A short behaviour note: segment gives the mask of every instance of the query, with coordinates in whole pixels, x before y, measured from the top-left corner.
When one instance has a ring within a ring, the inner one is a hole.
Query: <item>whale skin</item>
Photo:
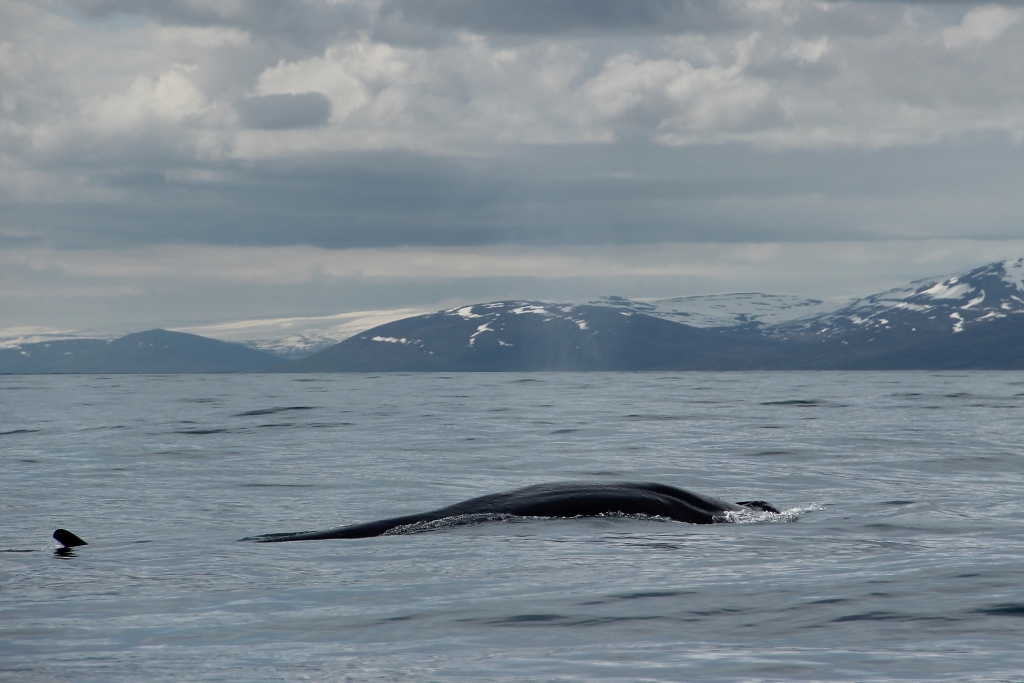
[[[379,536],[400,527],[469,515],[509,515],[531,517],[569,518],[616,514],[656,516],[693,524],[710,524],[721,520],[725,512],[751,510],[779,513],[778,509],[762,500],[731,503],[710,496],[663,484],[642,482],[606,483],[562,482],[533,485],[511,491],[482,496],[427,512],[332,528],[327,530],[268,534],[240,539],[257,542],[279,542],[332,539],[352,539]]]

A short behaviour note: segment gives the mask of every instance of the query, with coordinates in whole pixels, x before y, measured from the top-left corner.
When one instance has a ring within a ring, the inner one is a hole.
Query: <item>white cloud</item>
[[[829,42],[825,36],[813,41],[809,41],[797,39],[789,47],[784,50],[783,55],[805,63],[814,63],[821,59],[829,51]]]
[[[172,50],[179,50],[183,48],[190,48],[202,50],[211,50],[227,48],[245,48],[251,44],[251,36],[246,32],[232,27],[204,27],[160,26],[152,25],[150,29],[150,39],[154,42]]]
[[[139,75],[125,93],[114,95],[85,107],[84,117],[96,132],[107,135],[135,134],[150,123],[169,126],[179,126],[186,117],[201,114],[207,104],[206,99],[189,78],[189,72],[195,69],[187,65],[174,64],[171,68],[155,77]]]
[[[960,25],[950,27],[944,30],[942,36],[944,45],[948,49],[957,49],[975,45],[983,45],[996,39],[1020,19],[1021,12],[997,5],[988,5],[975,8],[965,14]]]
[[[264,95],[289,93],[294,94],[313,91],[325,93],[332,102],[334,122],[341,122],[354,110],[368,103],[370,99],[368,91],[364,87],[364,79],[357,76],[349,75],[349,71],[360,71],[359,66],[368,64],[390,68],[395,76],[407,70],[407,65],[394,59],[395,51],[386,46],[357,43],[339,50],[331,48],[322,56],[296,62],[281,62],[260,74],[254,89],[257,94]]]
[[[112,137],[136,136],[184,158],[291,158],[364,149],[402,149],[441,154],[487,154],[496,145],[607,142],[637,134],[666,145],[742,142],[776,148],[926,144],[981,130],[1024,134],[1024,79],[1019,79],[1024,50],[1018,10],[991,4],[970,10],[957,25],[944,25],[941,10],[919,7],[909,20],[900,6],[866,4],[834,5],[795,0],[729,4],[731,14],[757,29],[736,28],[624,43],[613,36],[532,36],[506,42],[464,31],[434,45],[413,47],[391,44],[367,31],[353,37],[341,32],[335,44],[314,54],[284,49],[232,26],[165,26],[154,22],[111,33],[67,20],[20,1],[2,0],[6,26],[0,29],[0,145],[15,166],[32,167],[33,151],[72,159],[104,145],[111,164],[132,154],[132,146],[104,143]],[[232,104],[252,95],[323,93],[331,100],[332,117],[324,130],[245,131],[231,114]],[[974,47],[971,61],[947,59],[944,51]],[[855,19],[864,25],[856,31],[846,29]]]

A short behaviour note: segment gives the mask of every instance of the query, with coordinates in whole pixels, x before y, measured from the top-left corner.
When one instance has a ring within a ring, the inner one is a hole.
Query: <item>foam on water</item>
[[[454,516],[434,520],[398,526],[381,534],[390,536],[411,534],[445,530],[494,522],[513,522],[529,519],[521,516],[506,514],[478,513]]]
[[[714,517],[716,522],[743,524],[758,523],[789,523],[796,522],[809,512],[818,511],[824,511],[826,507],[813,503],[783,510],[778,513],[750,509],[739,511],[726,511]]]

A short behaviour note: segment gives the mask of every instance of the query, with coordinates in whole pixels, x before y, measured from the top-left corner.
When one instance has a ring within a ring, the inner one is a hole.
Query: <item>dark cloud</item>
[[[241,0],[234,2],[196,2],[188,0],[62,0],[61,4],[71,7],[86,18],[100,19],[119,14],[147,16],[167,25],[202,26],[229,26],[245,30],[258,37],[268,38],[316,49],[329,43],[340,33],[348,33],[364,30],[372,24],[375,14],[372,4],[316,2],[305,0]]]
[[[221,181],[185,181],[186,173],[164,175],[146,170],[94,176],[92,182],[122,192],[125,199],[116,203],[6,203],[0,217],[24,246],[28,234],[37,244],[67,247],[111,247],[172,242],[241,245],[312,245],[332,248],[419,245],[447,246],[510,243],[533,245],[637,244],[664,241],[751,242],[881,238],[918,232],[937,237],[1015,238],[1019,233],[1019,178],[1024,177],[1024,156],[1000,139],[965,144],[879,150],[766,152],[739,145],[666,148],[641,142],[606,145],[524,148],[494,159],[442,159],[405,153],[352,154],[330,164],[309,162],[285,168],[278,162],[213,164],[204,171],[220,173]]]
[[[169,25],[206,26],[233,26],[262,37],[274,37],[298,45],[319,46],[339,34],[351,34],[364,30],[391,35],[403,42],[437,41],[442,38],[428,29],[461,29],[490,34],[627,33],[666,34],[698,31],[712,32],[750,25],[751,18],[747,8],[738,8],[730,3],[701,0],[547,0],[385,0],[379,5],[372,2],[331,3],[306,0],[240,0],[228,3],[206,3],[183,0],[61,0],[88,18],[104,18],[119,14],[147,16]],[[968,8],[979,4],[962,0],[857,0],[851,3],[834,3],[834,9],[847,15],[846,19],[859,22],[857,7],[875,5]],[[1024,0],[1005,0],[989,4],[1024,6]]]
[[[451,39],[450,30],[465,30],[492,35],[611,34],[676,34],[688,32],[714,32],[752,26],[757,20],[747,8],[732,3],[703,0],[462,0],[393,0],[337,3],[308,0],[237,0],[233,2],[195,2],[191,0],[52,0],[58,4],[70,7],[88,19],[103,19],[118,15],[145,16],[167,25],[236,27],[258,37],[311,49],[322,49],[339,35],[354,35],[363,31],[398,44],[439,44]],[[848,30],[856,32],[859,25],[873,20],[862,8],[911,6],[943,8],[961,12],[979,4],[962,0],[857,0],[833,3],[832,11],[841,14]],[[1024,0],[1005,0],[989,4],[1023,6]],[[835,21],[828,26],[835,31]]]
[[[726,4],[701,0],[529,0],[386,0],[378,9],[375,3],[334,3],[303,0],[243,0],[227,3],[180,0],[63,0],[63,4],[70,6],[87,18],[105,18],[118,14],[148,16],[164,24],[196,26],[234,26],[261,36],[283,36],[296,43],[309,44],[320,42],[332,35],[366,29],[379,20],[386,24],[423,25],[446,29],[465,29],[485,33],[548,34],[573,31],[632,32],[658,33],[716,29],[734,24],[737,20]]]
[[[478,32],[545,34],[578,31],[591,31],[672,33],[684,31],[717,29],[735,22],[722,3],[691,0],[639,0],[627,2],[615,0],[494,0],[487,2],[476,0],[390,0],[382,5],[381,14],[386,17],[399,14],[409,23],[423,23],[440,27],[466,29]]]
[[[239,114],[242,124],[246,127],[256,129],[287,129],[317,127],[326,123],[330,116],[332,108],[331,101],[321,92],[307,92],[299,94],[277,94],[250,97],[236,103],[235,107]]]

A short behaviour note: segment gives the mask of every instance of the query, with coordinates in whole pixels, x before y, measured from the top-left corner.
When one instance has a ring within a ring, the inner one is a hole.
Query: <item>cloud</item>
[[[944,45],[949,49],[956,49],[988,43],[996,39],[1008,28],[1020,20],[1021,12],[997,5],[988,5],[975,8],[965,14],[960,25],[950,27],[944,30],[942,36]]]
[[[593,0],[578,3],[435,0],[414,3],[326,2],[261,3],[238,0],[229,3],[84,1],[74,5],[86,16],[111,16],[117,12],[142,12],[156,21],[101,35],[89,24],[63,23],[53,15],[7,0],[23,17],[6,63],[16,78],[5,96],[14,111],[36,111],[17,132],[35,148],[74,154],[76,147],[126,149],[114,141],[137,135],[185,157],[300,160],[305,156],[371,150],[405,150],[428,154],[493,154],[496,147],[528,144],[611,144],[636,135],[666,146],[738,142],[769,148],[877,147],[944,142],[979,131],[997,131],[1016,139],[1024,135],[1024,79],[1018,79],[1024,48],[1017,10],[995,5],[976,8],[961,16],[935,4],[908,9],[893,3],[820,4],[809,0],[615,3]],[[428,25],[441,38],[427,45],[388,39],[387,30]],[[321,121],[323,102],[255,99],[313,92],[328,98],[332,114]],[[47,46],[55,39],[65,46],[67,66],[50,57]],[[969,61],[950,58],[950,49],[970,46],[977,50]],[[283,41],[274,27],[289,35],[319,35],[319,39]],[[314,134],[300,130],[327,124]]]
[[[844,293],[833,284],[814,282],[834,268],[836,277],[854,281],[856,268],[893,267],[902,260],[914,265],[917,271],[928,275],[980,261],[1011,257],[1024,249],[1024,241],[1017,239],[976,244],[958,240],[896,240],[886,242],[886,249],[878,249],[870,242],[809,242],[796,246],[779,243],[694,244],[665,242],[645,245],[593,245],[582,248],[544,248],[508,245],[473,247],[409,247],[337,250],[309,247],[248,247],[165,245],[125,250],[73,250],[21,249],[0,253],[0,262],[8,272],[18,270],[39,273],[58,281],[72,279],[82,288],[83,296],[138,295],[154,285],[170,281],[195,283],[204,286],[328,285],[359,280],[430,282],[492,278],[519,278],[555,282],[579,279],[653,281],[698,279],[704,292],[725,292],[742,282],[769,281],[805,292],[817,290],[822,296]],[[21,292],[9,287],[0,291],[0,298],[37,296],[38,291]],[[786,272],[801,260],[822,261],[815,267]],[[113,282],[131,284],[105,290]]]
[[[322,92],[306,92],[304,93],[286,93],[247,97],[235,104],[243,124],[249,128],[271,130],[318,127],[326,123],[332,112],[332,103]]]
[[[327,248],[515,244],[538,246],[703,241],[730,243],[755,241],[850,240],[921,237],[1004,239],[1019,234],[1024,202],[1017,180],[1024,174],[1024,157],[1004,140],[994,138],[947,146],[892,147],[880,150],[761,150],[739,144],[664,146],[640,140],[613,145],[515,146],[498,156],[436,157],[404,152],[371,152],[291,165],[276,162],[178,161],[168,168],[125,168],[75,185],[77,174],[68,171],[60,177],[80,193],[62,201],[6,200],[1,211],[0,246],[44,245],[76,248],[175,243],[235,245],[313,245]],[[322,129],[287,131],[312,134]],[[68,196],[66,186],[52,190]]]
[[[625,32],[676,33],[681,31],[714,30],[736,23],[728,3],[703,2],[695,0],[638,0],[631,2],[619,2],[615,0],[577,0],[573,2],[554,0],[494,0],[490,2],[470,0],[393,0],[382,3],[381,12],[384,17],[399,15],[405,20],[450,29],[461,29],[481,33],[541,34],[590,31],[620,33]]]
[[[0,2],[0,244],[106,248],[173,242],[246,246],[302,244],[331,248],[513,244],[527,245],[938,237],[1002,238],[1019,229],[1019,141],[1024,139],[1024,26],[1015,7],[877,2],[824,3],[808,0],[689,2],[471,2],[467,0],[230,2],[85,0],[61,3]]]
[[[352,33],[369,28],[376,15],[376,3],[372,0],[276,0],[272,3],[261,0],[226,0],[219,2],[207,2],[203,0],[61,0],[50,4],[73,9],[78,16],[87,20],[105,20],[124,15],[150,18],[163,25],[191,27],[231,27],[276,44],[309,49],[321,49],[339,34]]]

